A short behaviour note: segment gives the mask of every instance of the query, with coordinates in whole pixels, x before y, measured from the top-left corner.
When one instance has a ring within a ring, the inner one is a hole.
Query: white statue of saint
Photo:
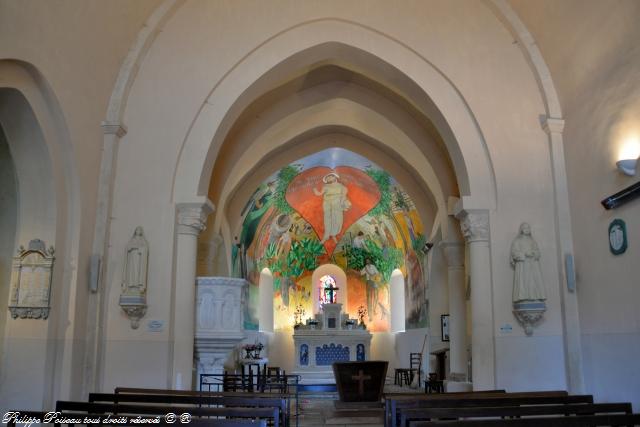
[[[126,251],[122,289],[124,295],[143,295],[146,291],[146,283],[148,256],[148,244],[144,236],[142,227],[138,226],[135,230],[134,234],[126,246]]]
[[[324,232],[321,243],[326,242],[330,237],[337,243],[336,236],[340,233],[343,223],[343,212],[351,208],[351,204],[347,196],[347,188],[338,181],[339,175],[333,171],[323,177],[323,185],[321,190],[313,189],[315,195],[323,197]]]
[[[540,251],[537,244],[531,235],[531,229],[529,223],[521,223],[519,233],[512,243],[510,256],[511,264],[514,269],[513,302],[528,301],[541,301],[546,300],[546,298],[540,263]]]

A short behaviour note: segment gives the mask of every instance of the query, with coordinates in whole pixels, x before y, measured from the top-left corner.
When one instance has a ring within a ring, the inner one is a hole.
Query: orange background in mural
[[[314,195],[313,189],[321,190],[323,185],[322,177],[334,170],[340,177],[339,182],[347,188],[347,197],[351,203],[351,208],[343,212],[343,223],[341,231],[336,237],[338,242],[350,226],[372,209],[380,201],[380,192],[375,182],[364,172],[356,168],[345,166],[340,166],[334,169],[326,167],[313,167],[297,175],[288,186],[285,196],[286,200],[312,227],[318,236],[322,238],[324,231],[323,197]],[[331,255],[337,245],[330,239],[324,243],[327,254]]]
[[[366,285],[364,280],[358,277],[352,275],[355,270],[351,270],[351,274],[347,271],[347,306],[345,310],[353,320],[358,318],[358,308],[361,306],[367,307],[366,290]],[[369,321],[368,317],[364,317],[367,328],[370,332],[377,332],[388,331],[390,319],[387,312],[389,308],[389,295],[387,286],[379,286],[377,290],[378,292],[378,301],[382,307],[376,307],[376,314],[372,313],[373,320]],[[384,315],[381,310],[385,311]]]

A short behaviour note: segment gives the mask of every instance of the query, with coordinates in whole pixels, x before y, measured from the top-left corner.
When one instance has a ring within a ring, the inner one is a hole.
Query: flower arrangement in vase
[[[242,347],[245,352],[245,359],[260,359],[260,353],[264,347],[263,343],[259,343],[253,344],[247,344]]]
[[[368,313],[366,308],[362,305],[358,307],[358,313],[359,323],[362,328],[362,329],[366,329],[366,325],[364,321],[365,317],[367,314]]]

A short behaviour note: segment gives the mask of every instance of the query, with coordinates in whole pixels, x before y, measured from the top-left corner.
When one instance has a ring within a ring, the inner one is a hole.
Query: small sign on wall
[[[164,326],[165,324],[164,320],[149,320],[147,324],[147,332],[161,332],[164,330]]]
[[[508,334],[512,333],[513,329],[512,325],[508,323],[506,323],[499,327],[499,329],[501,334]]]
[[[610,224],[608,229],[609,235],[609,247],[612,254],[617,255],[623,254],[626,250],[628,245],[627,240],[626,223],[621,219],[614,219]]]

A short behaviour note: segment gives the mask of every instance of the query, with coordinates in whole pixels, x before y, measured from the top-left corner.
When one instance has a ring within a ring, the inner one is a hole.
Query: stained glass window
[[[318,288],[319,292],[319,301],[321,304],[332,303],[337,303],[337,288],[335,279],[330,275],[324,275],[319,280],[319,284]]]

